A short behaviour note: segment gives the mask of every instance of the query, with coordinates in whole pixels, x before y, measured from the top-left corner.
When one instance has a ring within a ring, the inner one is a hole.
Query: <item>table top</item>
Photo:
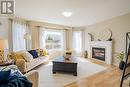
[[[56,58],[52,61],[54,62],[58,62],[71,63],[77,63],[77,58],[75,57],[71,57],[70,60],[66,60],[63,56],[61,56]]]
[[[6,62],[2,62],[1,61],[0,66],[6,66],[14,64],[14,61],[4,61]]]

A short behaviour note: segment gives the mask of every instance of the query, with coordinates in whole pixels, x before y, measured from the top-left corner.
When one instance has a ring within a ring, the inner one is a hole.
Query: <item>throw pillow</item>
[[[24,57],[20,54],[16,54],[16,59],[24,59]]]
[[[37,58],[38,56],[37,52],[35,51],[37,50],[29,50],[31,51],[27,51],[34,57],[32,58]]]
[[[11,52],[11,56],[10,57],[11,59],[15,59],[16,57],[16,53],[15,52]]]
[[[10,77],[11,70],[7,70],[9,71],[0,71],[0,83],[7,82]]]
[[[43,49],[42,56],[46,56],[48,54],[46,49]]]
[[[24,59],[23,56],[19,53],[11,52],[11,59]]]
[[[41,49],[37,49],[36,52],[37,50],[37,55],[40,56],[41,56]]]
[[[33,57],[29,52],[26,52],[22,53],[22,55],[27,62],[30,62],[33,58]]]

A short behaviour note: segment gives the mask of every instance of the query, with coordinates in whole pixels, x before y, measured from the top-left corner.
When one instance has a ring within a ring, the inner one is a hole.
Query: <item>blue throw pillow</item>
[[[37,51],[35,50],[29,50],[31,51],[27,51],[34,57],[32,58],[37,58],[38,56]]]
[[[0,83],[7,82],[10,77],[11,70],[7,70],[9,71],[0,71]]]

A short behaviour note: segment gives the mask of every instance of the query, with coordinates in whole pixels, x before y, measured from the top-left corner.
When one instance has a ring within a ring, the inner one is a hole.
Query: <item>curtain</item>
[[[13,50],[14,52],[22,50],[26,50],[26,46],[24,36],[28,27],[27,26],[26,24],[19,21],[13,20],[12,25],[12,34],[13,46]]]
[[[39,37],[40,45],[40,49],[44,49],[45,47],[45,31],[44,33],[45,29],[46,28],[41,27],[39,33]]]
[[[73,46],[74,54],[77,56],[82,56],[82,31],[73,31]]]
[[[32,39],[32,49],[38,49],[40,46],[40,40],[39,42],[40,38],[39,40],[40,31],[40,27],[38,26],[34,27],[31,28],[32,36],[31,34],[32,38],[31,41]]]

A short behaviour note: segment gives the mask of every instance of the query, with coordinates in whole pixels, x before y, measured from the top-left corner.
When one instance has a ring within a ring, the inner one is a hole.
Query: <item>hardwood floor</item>
[[[86,78],[80,80],[72,83],[65,86],[63,87],[121,87],[119,86],[120,84],[121,70],[117,69],[119,68],[113,65],[108,65],[103,62],[95,60],[96,59],[87,59],[90,61],[94,63],[102,65],[108,68],[107,69],[107,70],[100,72],[92,76],[90,76]],[[123,86],[124,87],[129,87],[128,85],[129,81],[128,79],[124,81]]]

